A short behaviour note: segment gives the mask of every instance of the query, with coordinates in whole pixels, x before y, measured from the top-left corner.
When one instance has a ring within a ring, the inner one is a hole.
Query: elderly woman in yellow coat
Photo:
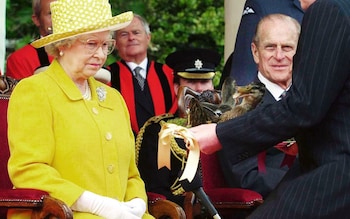
[[[53,34],[33,42],[34,47],[46,46],[46,50],[56,57],[48,69],[43,72],[20,81],[12,94],[9,105],[8,120],[10,150],[11,154],[8,165],[10,178],[16,188],[33,188],[47,191],[50,195],[63,201],[70,206],[74,213],[74,218],[107,218],[111,219],[124,218],[152,218],[146,211],[147,196],[135,162],[135,150],[133,134],[131,130],[129,115],[124,101],[118,91],[97,81],[93,77],[105,62],[108,54],[113,50],[115,41],[111,38],[111,30],[122,28],[129,24],[133,16],[131,11],[112,17],[110,6],[107,0],[57,0],[51,4],[53,30]],[[9,218],[30,218],[31,212],[17,209],[9,212]]]

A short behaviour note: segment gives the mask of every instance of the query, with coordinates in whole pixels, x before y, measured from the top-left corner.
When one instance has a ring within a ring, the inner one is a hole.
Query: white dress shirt
[[[145,80],[146,78],[146,74],[147,74],[146,70],[147,68],[148,58],[146,57],[141,63],[137,65],[136,63],[132,62],[126,62],[126,63],[133,72],[134,70],[137,66],[138,66],[142,68],[142,70],[140,70],[140,74]]]
[[[260,71],[258,73],[258,78],[260,81],[260,82],[264,84],[266,88],[272,95],[276,100],[277,101],[279,101],[281,98],[282,93],[285,93],[283,92],[288,91],[291,85],[290,83],[289,87],[285,90],[283,89],[278,85],[270,81],[265,77],[264,77]]]

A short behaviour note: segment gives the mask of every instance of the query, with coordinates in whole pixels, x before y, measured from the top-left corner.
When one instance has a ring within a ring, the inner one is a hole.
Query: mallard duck
[[[220,115],[219,120],[218,122],[222,122],[236,117],[242,115],[247,112],[255,108],[262,99],[263,96],[265,92],[265,87],[262,83],[258,82],[254,82],[245,86],[239,86],[237,87],[235,92],[232,96],[232,99],[236,101],[235,102],[233,106],[230,110],[224,112]]]

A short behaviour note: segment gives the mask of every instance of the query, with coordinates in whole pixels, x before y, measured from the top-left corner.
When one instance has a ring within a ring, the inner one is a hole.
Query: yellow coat
[[[70,206],[74,203],[85,190],[124,201],[139,197],[146,201],[146,196],[144,184],[139,174],[135,161],[135,153],[134,138],[131,129],[129,115],[124,100],[118,91],[97,81],[92,77],[88,79],[92,97],[90,101],[83,99],[79,90],[57,61],[54,61],[46,71],[22,80],[17,85],[10,99],[8,111],[8,131],[11,156],[9,160],[8,167],[10,178],[16,188],[34,188],[46,191],[52,196],[61,200]],[[74,218],[100,218],[96,216],[85,213],[74,213]],[[143,218],[153,217],[145,214]],[[13,211],[12,214],[18,213],[20,211]],[[14,218],[26,218],[22,216]]]

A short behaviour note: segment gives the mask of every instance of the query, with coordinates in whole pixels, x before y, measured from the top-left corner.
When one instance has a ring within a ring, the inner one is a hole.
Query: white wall
[[[225,61],[232,52],[234,49],[234,45],[240,21],[244,6],[245,0],[225,0],[224,4],[225,10],[225,53],[224,55]]]
[[[4,74],[4,67],[5,59],[6,47],[5,43],[6,35],[6,0],[0,0],[0,69],[2,74]]]

